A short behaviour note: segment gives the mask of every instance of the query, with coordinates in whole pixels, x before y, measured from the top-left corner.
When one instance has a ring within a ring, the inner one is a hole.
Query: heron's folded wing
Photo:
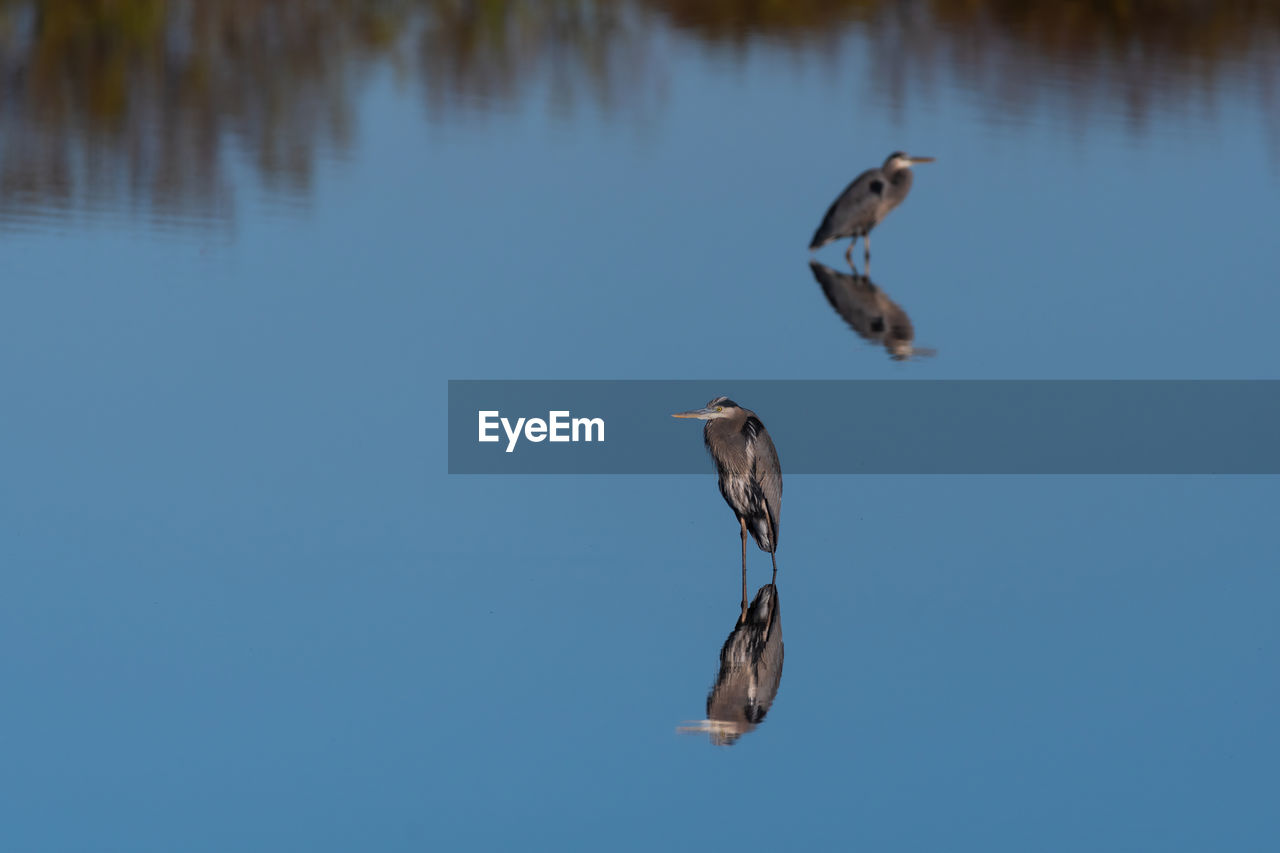
[[[773,543],[776,550],[780,523],[780,516],[782,485],[781,469],[776,449],[767,431],[762,430],[755,444],[755,463],[756,475],[768,507],[773,530]]]
[[[817,248],[833,240],[858,234],[875,223],[876,213],[883,198],[885,182],[880,169],[872,169],[864,172],[854,179],[831,205],[811,242],[810,248]]]

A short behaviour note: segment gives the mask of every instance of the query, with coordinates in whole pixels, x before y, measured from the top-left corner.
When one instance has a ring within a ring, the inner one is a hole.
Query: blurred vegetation
[[[741,40],[754,36],[801,36],[855,20],[876,20],[888,14],[915,20],[925,29],[942,28],[958,35],[979,27],[995,26],[1031,45],[1072,50],[1093,50],[1105,43],[1117,44],[1135,41],[1199,55],[1221,55],[1247,43],[1253,30],[1280,28],[1280,5],[1272,0],[919,0],[910,3],[887,0],[644,0],[646,5],[661,12],[676,26],[712,40]]]
[[[233,207],[229,157],[242,157],[271,192],[306,196],[319,154],[341,153],[352,143],[353,115],[360,88],[378,62],[422,88],[431,115],[480,114],[538,91],[553,110],[569,111],[586,102],[609,113],[636,104],[668,84],[658,46],[665,31],[731,52],[761,42],[831,58],[852,26],[866,31],[876,79],[851,81],[851,99],[872,90],[892,105],[916,85],[928,89],[943,74],[999,110],[1017,111],[1047,102],[1083,120],[1098,102],[1138,123],[1155,106],[1184,107],[1189,92],[1205,93],[1224,72],[1253,82],[1274,122],[1280,85],[1280,3],[1250,0],[540,0],[0,0],[0,208],[68,209],[122,201],[162,218],[225,218]]]
[[[676,28],[714,44],[740,46],[757,39],[769,39],[801,49],[838,49],[838,35],[852,23],[867,33],[875,79],[859,81],[864,91],[875,90],[896,107],[910,90],[929,89],[943,75],[966,90],[981,93],[985,105],[1014,115],[1043,104],[1074,121],[1087,121],[1096,105],[1140,127],[1153,109],[1187,110],[1191,96],[1211,97],[1212,84],[1226,76],[1247,81],[1263,98],[1260,108],[1280,134],[1280,0],[872,0],[642,0]]]
[[[1125,55],[1139,49],[1161,54],[1168,59],[1214,59],[1247,53],[1259,37],[1272,43],[1280,29],[1280,5],[1271,0],[1079,0],[1055,3],[1048,0],[933,0],[928,5],[934,19],[946,30],[971,31],[986,26],[994,27],[1033,50],[1043,50],[1057,55],[1090,57],[1101,51]]]
[[[233,201],[226,149],[229,142],[247,156],[268,188],[288,193],[306,193],[318,148],[341,150],[351,143],[352,87],[369,59],[383,51],[396,31],[396,6],[367,0],[314,0],[307,2],[164,0],[0,0],[0,209],[97,207],[122,200],[163,220],[227,218]]]

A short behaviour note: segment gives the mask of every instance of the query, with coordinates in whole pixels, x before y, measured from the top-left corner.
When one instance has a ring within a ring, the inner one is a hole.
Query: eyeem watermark
[[[711,380],[580,380],[558,381],[451,380],[448,384],[448,463],[450,474],[609,475],[706,474],[711,468],[702,442],[669,416],[724,394],[755,411],[767,427],[781,459],[784,474],[967,475],[1280,475],[1280,380],[1095,381],[1091,380]],[[823,400],[821,416],[814,417],[813,400]]]
[[[497,410],[480,410],[478,414],[478,441],[484,443],[500,442],[499,428],[505,433],[507,440],[506,453],[512,453],[522,434],[526,440],[537,443],[547,440],[554,442],[605,442],[605,423],[603,418],[573,418],[568,410],[549,411],[547,419],[518,417],[514,424]]]

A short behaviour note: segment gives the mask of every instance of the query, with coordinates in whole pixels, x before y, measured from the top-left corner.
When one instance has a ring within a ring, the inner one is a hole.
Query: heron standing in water
[[[845,254],[847,262],[853,265],[851,253],[859,237],[863,238],[865,263],[870,264],[869,232],[904,200],[913,182],[912,163],[934,162],[933,157],[911,157],[900,151],[891,154],[881,167],[869,169],[858,176],[831,205],[810,244],[811,251],[843,237],[852,237]]]
[[[773,579],[776,583],[776,552],[779,525],[782,478],[778,456],[769,434],[756,414],[721,395],[701,409],[677,413],[672,417],[704,420],[704,442],[716,463],[721,494],[739,519],[742,545],[742,619],[746,619],[748,608],[746,572],[746,541],[749,532],[760,549],[770,553],[773,566]]]

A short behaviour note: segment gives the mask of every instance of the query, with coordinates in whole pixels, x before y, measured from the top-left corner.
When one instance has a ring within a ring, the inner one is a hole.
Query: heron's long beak
[[[908,158],[909,161],[913,163],[928,163],[935,162],[935,157],[929,157],[921,156],[919,157],[913,156]]]
[[[685,418],[706,419],[709,415],[713,414],[713,410],[709,408],[705,407],[704,408],[671,414],[674,418]]]

